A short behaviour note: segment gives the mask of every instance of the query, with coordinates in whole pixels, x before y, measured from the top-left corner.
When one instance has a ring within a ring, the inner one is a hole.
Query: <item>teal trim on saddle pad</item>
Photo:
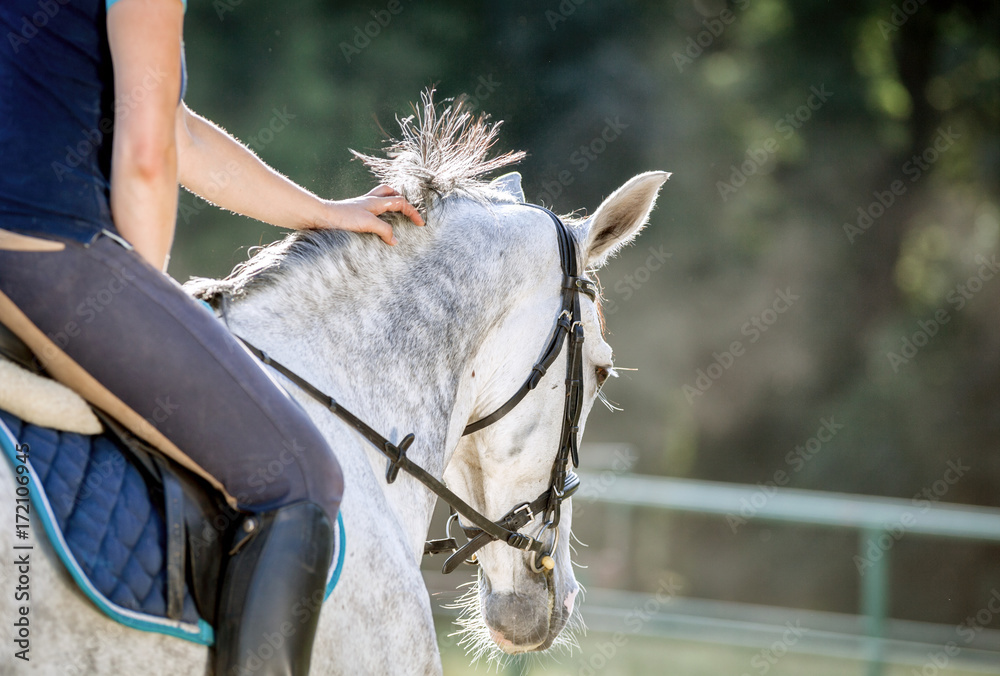
[[[41,480],[32,466],[29,458],[25,458],[29,479],[28,488],[31,501],[53,548],[78,586],[91,601],[110,618],[130,628],[172,636],[206,646],[214,645],[214,629],[203,619],[199,619],[196,624],[154,616],[128,609],[114,603],[96,589],[72,553],[57,523],[53,510],[44,491],[40,490]],[[330,596],[339,582],[345,560],[346,536],[342,515],[338,513],[335,561],[332,563],[324,600]],[[17,438],[0,417],[0,446],[11,465],[12,473],[20,462],[17,458]]]
[[[28,458],[25,463],[29,473],[29,493],[36,515],[40,517],[49,540],[68,571],[82,591],[108,616],[126,626],[141,630],[155,632],[184,639],[207,646],[214,644],[214,632],[212,627],[202,619],[196,624],[149,616],[120,606],[110,601],[94,587],[69,549],[61,531],[56,526],[55,517],[46,495],[39,488],[41,481]],[[16,441],[12,432],[0,419],[0,444],[14,471],[18,462]]]
[[[338,511],[337,519],[338,535],[336,542],[336,560],[328,579],[324,601],[330,597],[337,585],[342,572],[345,559],[346,545],[346,532],[343,521],[342,513]]]

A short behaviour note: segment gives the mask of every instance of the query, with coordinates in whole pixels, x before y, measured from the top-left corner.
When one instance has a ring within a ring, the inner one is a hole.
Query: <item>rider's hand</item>
[[[391,226],[376,216],[388,212],[398,212],[407,217],[418,226],[424,226],[424,221],[417,209],[390,187],[386,185],[380,185],[363,196],[345,200],[324,202],[324,214],[308,227],[318,229],[335,229],[358,232],[368,232],[376,234],[387,244],[394,245],[398,242],[393,233]]]

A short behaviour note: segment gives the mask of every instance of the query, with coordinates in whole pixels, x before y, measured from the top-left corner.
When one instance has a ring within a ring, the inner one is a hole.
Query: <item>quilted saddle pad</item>
[[[200,617],[189,589],[185,588],[182,617],[178,620],[167,618],[166,529],[164,517],[152,500],[143,474],[126,458],[117,440],[105,435],[90,436],[56,430],[27,423],[6,411],[0,411],[0,446],[13,467],[20,463],[17,448],[27,445],[26,463],[30,475],[29,488],[32,508],[27,532],[41,523],[54,549],[80,588],[105,614],[129,627],[171,635],[209,646],[214,640],[212,627]],[[345,536],[342,518],[338,517],[334,556],[327,587],[327,597],[332,593],[343,565]],[[26,532],[26,537],[37,538],[39,533]]]

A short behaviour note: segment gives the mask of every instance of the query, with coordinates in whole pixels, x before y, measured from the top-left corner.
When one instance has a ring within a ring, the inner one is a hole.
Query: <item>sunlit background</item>
[[[860,634],[865,542],[855,530],[771,522],[746,512],[733,518],[610,504],[601,499],[638,474],[747,484],[746,499],[767,503],[773,486],[903,499],[918,517],[931,501],[1000,508],[1000,125],[1000,6],[992,2],[717,0],[666,2],[419,2],[378,0],[345,8],[316,0],[189,2],[185,28],[189,76],[187,103],[245,141],[268,163],[325,197],[346,198],[368,191],[374,183],[347,149],[376,152],[424,87],[435,83],[441,97],[468,95],[474,107],[504,121],[499,150],[528,150],[520,167],[528,199],[562,211],[589,210],[635,173],[655,169],[674,172],[642,237],[601,273],[609,336],[622,370],[605,390],[620,412],[596,407],[587,426],[584,463],[593,478],[577,501],[578,577],[589,591],[581,606],[591,629],[575,653],[471,668],[441,612],[441,637],[447,673],[658,674],[866,674],[869,643],[836,639]],[[1000,546],[907,532],[888,544],[888,631],[904,634],[884,674],[1000,673],[996,635],[1000,592]],[[224,213],[183,192],[172,275],[224,276],[254,246],[281,236],[276,229]],[[448,603],[472,573],[465,569],[448,578],[428,573],[435,603]],[[780,631],[800,620],[812,629],[813,648]],[[963,622],[976,615],[976,644],[964,643]],[[934,659],[949,639],[960,651]],[[770,623],[774,634],[747,630]]]

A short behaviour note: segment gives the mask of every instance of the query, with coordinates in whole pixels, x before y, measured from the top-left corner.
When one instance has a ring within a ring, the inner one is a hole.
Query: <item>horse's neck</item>
[[[230,307],[227,317],[232,329],[320,388],[395,443],[411,431],[417,439],[407,455],[434,475],[440,477],[472,410],[471,362],[512,296],[496,292],[511,290],[510,272],[473,261],[500,261],[499,243],[484,235],[457,237],[446,232],[412,231],[396,251],[359,250],[331,254],[309,267],[301,266]],[[414,482],[402,479],[386,495],[410,540],[421,542],[427,531],[435,498]],[[384,458],[372,457],[373,467],[384,467]]]

